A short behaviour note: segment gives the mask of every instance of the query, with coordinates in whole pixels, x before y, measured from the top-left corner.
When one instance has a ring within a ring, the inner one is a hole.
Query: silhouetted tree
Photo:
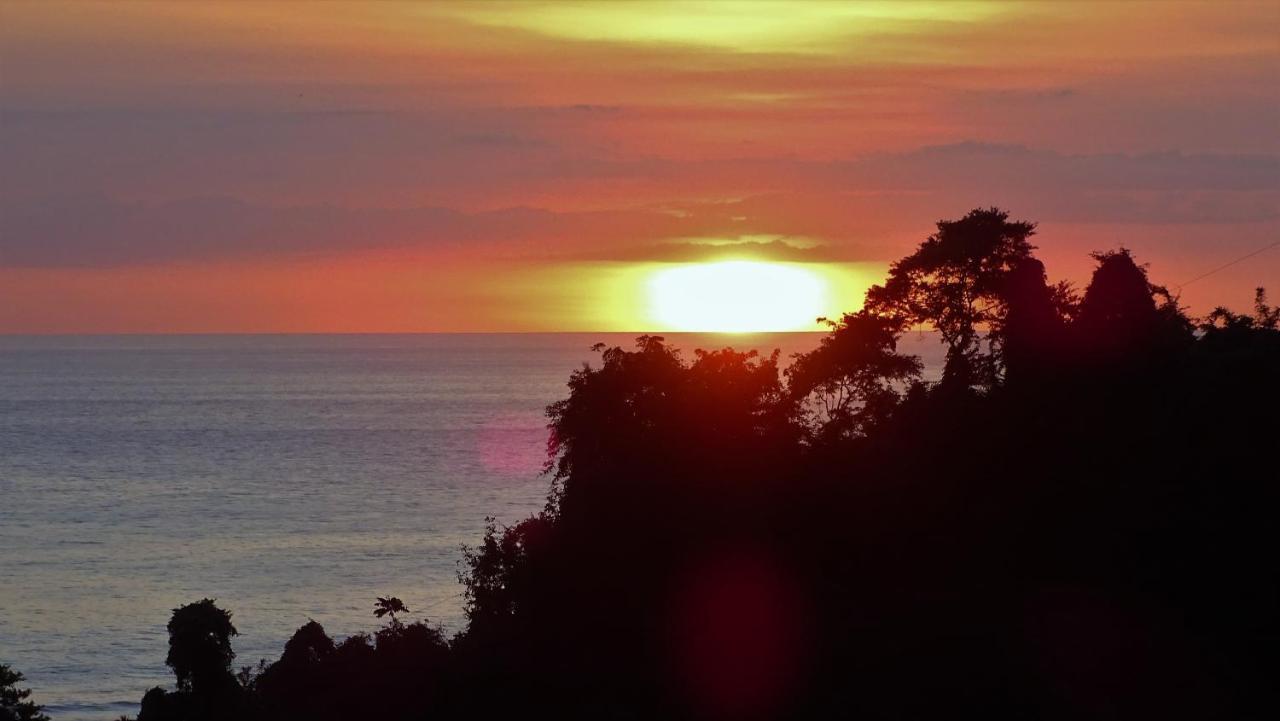
[[[614,512],[633,516],[642,505],[660,500],[652,482],[655,476],[675,482],[677,476],[702,473],[708,478],[728,478],[759,464],[756,455],[740,452],[744,448],[764,455],[794,442],[803,431],[794,416],[794,405],[780,383],[777,351],[768,357],[726,349],[698,352],[689,364],[659,336],[640,336],[636,351],[599,346],[602,362],[599,368],[585,367],[573,373],[569,381],[569,398],[549,406],[551,471],[560,495],[552,513],[575,514],[577,506],[585,506],[601,521]],[[688,453],[689,448],[702,449],[698,454]]]
[[[948,346],[944,382],[959,387],[993,384],[997,374],[996,357],[1005,310],[1001,293],[1011,268],[1030,257],[1034,248],[1027,239],[1035,233],[1035,223],[1008,220],[1008,212],[994,208],[972,210],[959,221],[938,221],[937,231],[922,243],[914,253],[892,264],[886,284],[868,289],[865,306],[872,313],[891,316],[909,324],[927,323],[937,329]],[[984,329],[992,331],[985,356],[980,349],[980,334]]]
[[[1056,286],[1049,286],[1043,263],[1034,258],[1025,258],[1016,262],[1005,277],[1000,293],[1006,311],[1000,329],[1002,334],[1001,355],[1005,368],[1006,380],[1012,381],[1038,376],[1058,363],[1062,354],[1067,351],[1066,322],[1075,315],[1075,300],[1068,286],[1060,284]]]
[[[399,598],[393,596],[391,597],[377,597],[375,605],[374,615],[380,619],[388,615],[390,616],[390,622],[392,626],[400,625],[395,614],[400,613],[407,613],[410,611]]]
[[[1255,313],[1254,317],[1255,327],[1274,330],[1280,329],[1280,306],[1268,306],[1265,288],[1259,286],[1255,291]]]
[[[165,662],[174,670],[178,691],[171,694],[160,688],[153,688],[144,695],[138,721],[202,721],[240,716],[248,712],[243,705],[244,690],[229,666],[235,656],[229,639],[237,634],[230,613],[217,607],[212,599],[204,599],[175,609],[168,625],[169,637],[169,651]]]
[[[309,665],[321,662],[334,652],[335,646],[332,640],[325,632],[324,628],[313,619],[299,628],[286,644],[280,662],[290,665]]]
[[[1114,251],[1094,252],[1092,256],[1098,264],[1083,298],[1081,309],[1080,322],[1087,332],[1094,334],[1147,336],[1157,321],[1157,312],[1146,270],[1134,261],[1129,250],[1121,248]]]
[[[252,712],[262,719],[303,718],[313,721],[335,721],[373,716],[386,719],[417,719],[428,707],[439,702],[439,690],[449,658],[450,648],[440,629],[421,622],[406,624],[395,617],[373,635],[356,633],[336,645],[319,624],[312,620],[296,631],[279,660],[264,667],[251,682]],[[380,598],[379,610],[387,609],[380,617],[409,612],[395,597]]]
[[[1257,288],[1255,292],[1254,315],[1237,314],[1226,308],[1219,306],[1202,319],[1198,327],[1202,336],[1200,356],[1203,362],[1221,365],[1228,362],[1237,368],[1245,363],[1253,373],[1266,372],[1265,366],[1275,350],[1280,347],[1280,308],[1272,307],[1268,304],[1265,289]],[[1249,371],[1240,374],[1242,379],[1250,377]],[[1224,389],[1223,392],[1241,392],[1237,389]],[[1227,373],[1224,368],[1219,373]]]
[[[470,625],[474,628],[488,627],[501,624],[513,617],[519,598],[527,596],[528,578],[532,570],[531,555],[537,553],[546,542],[553,522],[549,514],[542,514],[522,521],[512,527],[499,530],[494,518],[486,518],[486,530],[480,546],[464,546],[462,550],[465,570],[458,575],[464,586],[465,609]]]
[[[1272,330],[1280,328],[1280,306],[1273,307],[1268,304],[1265,288],[1259,287],[1255,289],[1254,312],[1253,316],[1237,314],[1222,306],[1218,306],[1206,316],[1200,327],[1203,332],[1228,331]]]
[[[1166,288],[1150,283],[1145,268],[1136,263],[1127,249],[1092,253],[1098,265],[1085,292],[1076,325],[1078,342],[1081,348],[1099,362],[1110,363],[1126,358],[1147,357],[1176,343],[1190,340],[1192,325]],[[1161,298],[1163,302],[1157,305],[1156,298]]]
[[[211,598],[176,608],[168,625],[169,637],[169,652],[165,662],[174,671],[179,691],[205,692],[221,690],[234,681],[229,667],[235,656],[229,639],[238,633],[231,621],[231,614],[217,607]]]
[[[20,673],[15,671],[8,665],[0,663],[0,721],[49,721],[49,717],[41,713],[42,707],[29,700],[32,690],[19,688],[17,684],[24,680],[24,676]]]
[[[838,321],[820,319],[831,331],[814,351],[796,356],[785,375],[789,392],[805,413],[814,432],[823,437],[847,437],[864,434],[877,423],[885,419],[899,400],[903,387],[918,379],[922,366],[918,358],[896,353],[898,336],[902,329],[899,320],[864,312],[846,314]]]

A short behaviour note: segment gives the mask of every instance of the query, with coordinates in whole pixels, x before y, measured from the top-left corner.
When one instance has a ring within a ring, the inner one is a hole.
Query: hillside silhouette
[[[1031,243],[1036,227],[991,207],[945,222],[868,293],[865,309],[826,321],[829,331],[817,348],[790,361],[729,348],[684,354],[657,336],[641,336],[634,348],[598,347],[600,362],[572,373],[566,398],[548,407],[550,492],[544,511],[507,528],[495,524],[463,554],[467,626],[451,639],[426,622],[404,623],[405,603],[379,597],[376,615],[391,619],[374,633],[336,641],[315,621],[300,627],[277,661],[234,672],[232,616],[208,598],[176,610],[168,628],[176,691],[149,690],[137,721],[225,719],[874,719],[977,718],[1000,719],[1273,718],[1277,630],[1277,416],[1280,398],[1280,315],[1260,288],[1251,314],[1221,308],[1197,321],[1124,249],[1098,252],[1093,277],[1083,292],[1050,280]],[[897,351],[901,333],[935,327],[948,352],[940,382],[923,382],[920,360]]]

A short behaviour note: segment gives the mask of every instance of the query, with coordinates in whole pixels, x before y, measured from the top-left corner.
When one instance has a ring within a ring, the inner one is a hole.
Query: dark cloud
[[[1022,145],[966,142],[928,147],[909,153],[879,154],[833,167],[834,179],[859,187],[873,187],[884,190],[954,188],[976,183],[982,186],[1029,187],[1052,192],[1113,191],[1272,191],[1280,189],[1280,158],[1268,155],[1188,154],[1177,152],[1137,154],[1065,154],[1047,150],[1035,150]]]
[[[347,208],[331,205],[265,206],[225,197],[192,198],[156,204],[119,202],[102,196],[68,196],[37,202],[10,203],[3,207],[4,224],[0,228],[0,264],[17,267],[95,267],[179,261],[314,255],[400,247],[418,249],[469,248],[490,256],[537,257],[582,257],[614,244],[632,245],[658,238],[705,236],[723,230],[722,219],[673,215],[653,210],[577,212],[569,213],[520,207],[473,213],[438,207],[388,208]]]
[[[964,142],[828,162],[780,157],[699,160],[676,157],[637,157],[610,146],[603,136],[628,113],[613,106],[501,106],[470,108],[434,104],[430,93],[418,100],[430,107],[375,111],[353,105],[363,97],[346,88],[352,106],[313,108],[263,110],[260,87],[250,92],[231,88],[216,108],[28,108],[6,103],[0,140],[0,194],[34,201],[51,196],[109,193],[117,197],[178,200],[194,196],[230,196],[270,205],[292,202],[405,207],[422,204],[462,207],[549,203],[547,196],[607,198],[605,183],[639,188],[653,200],[664,191],[669,199],[738,196],[780,192],[972,192],[985,198],[1042,196],[1061,199],[1049,211],[1074,218],[1093,211],[1123,215],[1159,213],[1160,204],[1182,209],[1173,217],[1214,219],[1263,213],[1265,201],[1199,197],[1140,200],[1129,210],[1108,193],[1274,193],[1280,185],[1280,159],[1276,155],[1203,153],[1071,154],[1013,144]],[[1072,88],[995,93],[1071,94]],[[280,92],[295,97],[292,87]]]
[[[38,197],[6,192],[0,203],[0,263],[18,266],[92,266],[342,252],[379,248],[473,248],[488,255],[556,258],[654,260],[701,257],[711,247],[688,239],[801,238],[805,243],[773,243],[740,248],[773,258],[876,260],[892,257],[905,229],[917,233],[932,221],[981,205],[1001,205],[1024,217],[1046,222],[1133,224],[1216,224],[1274,222],[1280,218],[1280,159],[1267,155],[1161,154],[1071,155],[1013,145],[963,143],[831,163],[765,159],[686,162],[662,160],[512,160],[496,168],[477,168],[458,174],[457,182],[479,183],[491,172],[496,182],[527,182],[542,177],[577,177],[604,180],[647,180],[674,197],[692,197],[731,181],[746,191],[739,200],[691,201],[590,211],[518,207],[474,213],[439,205],[366,207],[331,204],[275,204],[211,195],[148,203],[122,202],[99,194],[79,193]],[[335,167],[325,181],[338,184],[349,180]]]
[[[470,133],[453,136],[456,142],[466,145],[474,145],[510,148],[531,147],[548,147],[550,144],[542,140],[527,137],[512,133],[482,132],[480,133]]]
[[[117,108],[29,109],[6,106],[0,136],[1,182],[4,196],[32,198],[72,194],[103,194],[176,200],[189,196],[224,195],[277,204],[281,198],[366,204],[381,198],[400,206],[431,195],[472,196],[563,177],[587,177],[610,169],[587,155],[588,147],[560,148],[554,138],[574,127],[579,112],[545,113],[533,108],[439,109],[406,111],[373,111],[358,109],[288,110],[224,109],[121,109]]]
[[[865,260],[867,256],[857,254],[856,249],[848,246],[819,245],[801,246],[782,239],[760,240],[744,239],[713,242],[664,242],[604,248],[594,252],[590,251],[575,253],[574,258],[580,260],[626,261],[645,262],[699,262],[734,257],[748,257],[753,259],[782,262],[823,262],[847,260]]]

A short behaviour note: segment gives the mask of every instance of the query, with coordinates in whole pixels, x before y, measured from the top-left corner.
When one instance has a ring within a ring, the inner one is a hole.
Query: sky
[[[866,286],[928,235],[936,222],[993,204],[1040,225],[1034,240],[1053,280],[1087,283],[1091,251],[1126,246],[1196,314],[1222,303],[1246,311],[1259,284],[1280,298],[1280,246],[1199,277],[1280,239],[1280,2],[957,2],[455,3],[71,3],[0,0],[0,333],[563,331],[671,329],[650,294],[668,270],[725,258],[783,263],[825,278],[824,314],[858,309]]]

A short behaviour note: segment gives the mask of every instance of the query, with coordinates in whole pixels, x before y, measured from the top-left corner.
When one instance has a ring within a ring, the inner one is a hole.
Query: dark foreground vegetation
[[[148,691],[138,721],[225,719],[835,719],[1139,719],[1274,718],[1277,580],[1277,411],[1280,398],[1280,314],[1259,290],[1252,315],[1221,310],[1193,321],[1125,250],[1097,253],[1097,269],[1083,293],[1049,281],[1028,240],[1035,228],[991,208],[945,223],[868,294],[865,310],[832,321],[821,346],[780,370],[780,359],[726,349],[684,357],[657,336],[640,337],[634,350],[601,347],[602,363],[573,373],[567,398],[549,407],[551,492],[545,511],[510,528],[492,526],[479,545],[464,551],[468,627],[452,639],[424,623],[404,624],[399,599],[378,599],[386,626],[335,643],[314,621],[297,630],[278,661],[233,674],[231,615],[206,600],[177,609],[169,626],[177,691]],[[899,335],[920,324],[937,328],[949,351],[941,382],[923,383],[919,360],[896,352]]]
[[[48,717],[41,712],[41,707],[34,702],[30,700],[31,693],[30,689],[22,688],[17,685],[24,680],[23,675],[5,664],[0,664],[0,721],[48,721]]]

